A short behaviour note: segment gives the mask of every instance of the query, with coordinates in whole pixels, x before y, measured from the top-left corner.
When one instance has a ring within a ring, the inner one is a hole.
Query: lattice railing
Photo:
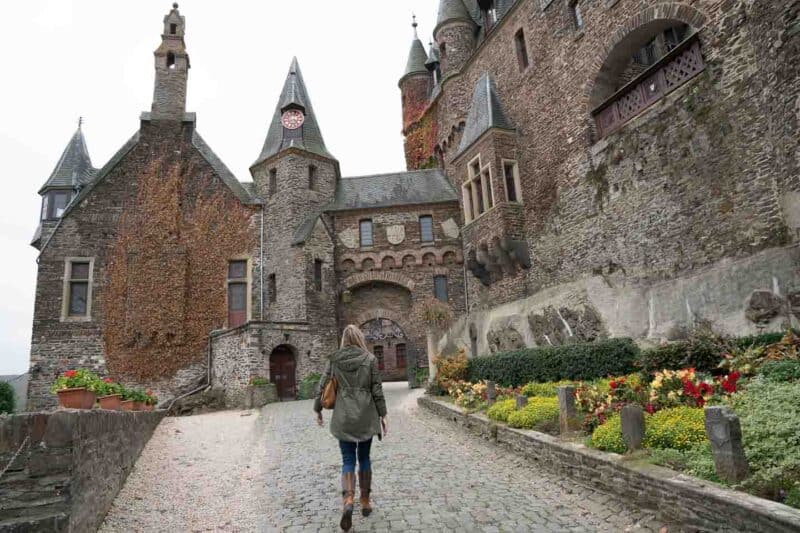
[[[704,70],[705,66],[703,61],[700,44],[695,35],[682,43],[654,65],[633,80],[596,109],[593,113],[599,137],[604,137],[615,131],[631,119],[639,114],[659,99],[685,83]]]

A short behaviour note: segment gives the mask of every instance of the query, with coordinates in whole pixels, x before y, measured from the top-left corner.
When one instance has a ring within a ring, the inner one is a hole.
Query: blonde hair
[[[358,347],[365,351],[369,351],[367,347],[364,335],[360,328],[352,324],[345,327],[341,340],[341,348],[352,346]]]

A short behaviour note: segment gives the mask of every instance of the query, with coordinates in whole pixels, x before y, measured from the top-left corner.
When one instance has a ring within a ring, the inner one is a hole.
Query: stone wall
[[[0,465],[5,466],[29,437],[20,454],[0,481],[0,531],[95,531],[101,523],[141,452],[165,413],[161,412],[118,412],[95,410],[91,411],[60,411],[52,413],[37,413],[0,417]]]
[[[422,396],[418,401],[420,405],[472,432],[501,444],[525,456],[532,464],[573,480],[592,489],[614,495],[634,504],[656,511],[661,519],[690,530],[713,531],[743,531],[763,533],[788,533],[800,530],[800,511],[781,504],[731,490],[663,468],[631,461],[622,456],[588,448],[581,444],[561,440],[555,437],[533,431],[515,429],[494,423],[482,415],[465,415],[452,404]]]

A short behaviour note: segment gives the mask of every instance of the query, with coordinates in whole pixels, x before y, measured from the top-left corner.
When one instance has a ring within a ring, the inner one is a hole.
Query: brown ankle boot
[[[352,519],[355,491],[355,473],[343,473],[342,476],[343,513],[340,523],[342,530],[349,531],[352,526]]]
[[[371,483],[372,471],[360,471],[359,474],[360,498],[361,514],[366,517],[371,514],[372,508],[370,503]]]

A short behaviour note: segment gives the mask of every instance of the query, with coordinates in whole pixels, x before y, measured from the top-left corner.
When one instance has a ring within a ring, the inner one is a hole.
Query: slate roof
[[[91,182],[97,171],[92,164],[82,130],[79,126],[67,145],[50,176],[39,191],[39,195],[51,188],[77,189]]]
[[[499,128],[513,131],[513,126],[507,118],[502,106],[492,77],[487,73],[480,78],[476,84],[463,135],[456,154],[459,155],[467,149],[487,131],[492,128]]]
[[[420,39],[416,35],[412,42],[407,62],[406,68],[404,73],[404,77],[416,73],[428,73],[426,65],[428,58],[428,56]]]
[[[429,68],[429,70],[433,70],[433,65],[440,62],[440,55],[438,47],[432,41],[429,45],[429,50],[428,57],[426,61],[425,66]]]
[[[253,166],[273,156],[286,148],[296,147],[332,160],[336,159],[327,151],[302,75],[297,59],[294,57],[271,122],[266,139],[259,157]],[[298,105],[304,108],[305,116],[305,121],[302,127],[302,139],[295,139],[285,142],[283,138],[283,126],[281,122],[281,115],[285,107],[291,104]]]
[[[322,213],[315,213],[306,217],[302,223],[297,227],[293,236],[292,243],[293,246],[305,243],[306,241],[311,235],[321,214]]]
[[[327,207],[325,211],[336,211],[419,204],[425,204],[458,201],[457,193],[444,174],[438,169],[432,169],[355,177],[343,178],[338,182],[334,202]]]
[[[480,15],[479,10],[474,14],[465,4],[463,0],[440,0],[437,22],[437,26],[447,21],[459,19],[470,19],[477,22],[473,15]],[[472,3],[477,11],[477,2],[472,2]]]

